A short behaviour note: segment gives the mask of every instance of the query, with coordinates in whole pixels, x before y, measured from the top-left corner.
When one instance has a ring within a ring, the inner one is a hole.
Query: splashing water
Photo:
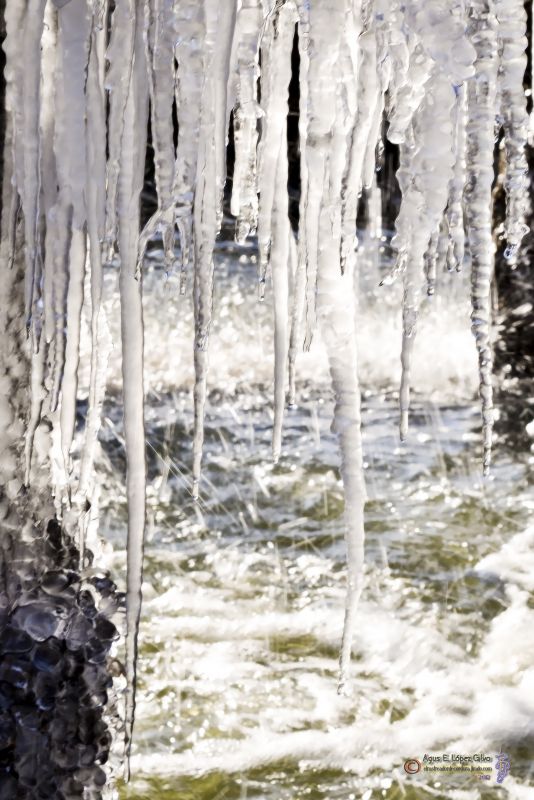
[[[425,281],[432,295],[438,263],[461,269],[467,251],[471,262],[472,327],[478,352],[485,472],[490,468],[493,420],[490,292],[494,258],[492,231],[493,150],[497,125],[504,135],[507,257],[513,257],[524,234],[527,205],[524,150],[528,129],[522,81],[526,66],[526,17],[521,0],[387,0],[273,1],[116,0],[114,4],[73,0],[62,2],[6,0],[6,118],[1,262],[6,270],[15,258],[14,229],[23,229],[25,273],[25,321],[31,345],[32,396],[27,438],[27,476],[31,474],[33,435],[45,412],[52,426],[52,460],[56,515],[77,534],[83,561],[85,527],[81,512],[95,492],[93,467],[109,342],[102,300],[103,262],[118,252],[128,513],[126,748],[130,745],[134,720],[138,624],[141,608],[146,475],[143,370],[142,262],[147,243],[156,235],[163,237],[166,272],[180,267],[182,291],[188,271],[193,271],[194,353],[193,496],[199,499],[214,288],[214,245],[222,223],[229,121],[233,110],[235,161],[231,203],[239,243],[258,229],[260,294],[272,274],[275,342],[274,461],[280,458],[284,401],[288,381],[294,401],[296,346],[309,349],[317,326],[326,350],[335,398],[334,423],[342,453],[348,581],[339,684],[346,681],[356,606],[362,588],[364,481],[356,339],[359,318],[353,287],[358,264],[356,222],[359,196],[372,189],[384,118],[389,140],[401,149],[397,176],[402,195],[393,244],[399,256],[391,274],[403,275],[400,436],[407,438],[415,337]],[[286,130],[295,26],[299,51],[301,187],[297,246],[288,216],[288,159]],[[71,460],[75,420],[81,314],[88,303],[91,311],[91,374],[83,460],[79,469]],[[158,207],[140,234],[140,200],[144,183],[147,125],[150,118]],[[4,362],[10,345],[2,344]]]

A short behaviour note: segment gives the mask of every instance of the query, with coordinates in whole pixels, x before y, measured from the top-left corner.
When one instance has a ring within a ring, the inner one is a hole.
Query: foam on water
[[[241,247],[237,252],[220,248],[217,255],[213,333],[211,339],[209,389],[230,393],[256,386],[271,386],[273,381],[273,335],[270,323],[272,316],[272,292],[267,291],[264,303],[258,303],[255,280],[256,260],[254,249]],[[473,397],[477,386],[476,350],[470,328],[469,303],[465,296],[465,276],[456,274],[439,274],[436,295],[423,303],[417,338],[414,345],[413,386],[415,391],[444,402],[453,399]],[[161,269],[163,254],[157,247],[148,253],[145,279],[145,381],[148,391],[190,390],[194,376],[191,340],[193,321],[192,299],[189,294],[179,295],[179,276],[165,276]],[[358,330],[359,368],[361,383],[376,390],[398,386],[401,371],[400,346],[402,323],[399,306],[401,286],[379,286],[380,277],[389,266],[386,258],[379,269],[376,264],[375,243],[371,240],[361,248],[361,293]],[[330,385],[327,360],[321,336],[318,330],[311,351],[297,354],[297,370],[299,383],[325,387]],[[109,380],[112,387],[120,386],[120,342],[118,296],[115,290],[116,270],[110,270],[106,276],[108,317],[114,342],[110,361]]]
[[[421,377],[439,360],[439,379],[451,405],[438,407],[426,399],[414,404],[412,437],[402,448],[398,445],[396,405],[385,392],[365,397],[363,411],[367,488],[367,579],[356,628],[350,697],[336,695],[337,658],[343,618],[345,567],[339,521],[342,499],[335,439],[329,429],[331,410],[322,348],[317,346],[300,360],[299,407],[288,415],[281,461],[276,467],[269,462],[271,419],[263,404],[272,376],[271,344],[259,336],[265,305],[256,305],[246,264],[237,272],[234,259],[220,258],[224,287],[216,313],[226,321],[213,335],[212,394],[207,413],[205,482],[198,505],[188,495],[191,418],[190,396],[181,390],[191,377],[187,333],[190,317],[187,302],[162,285],[160,274],[148,275],[146,299],[148,374],[157,374],[148,408],[149,522],[141,643],[139,725],[133,761],[135,798],[159,791],[145,781],[160,780],[171,798],[187,796],[186,785],[217,774],[223,788],[257,798],[295,798],[294,779],[309,787],[323,781],[322,798],[401,796],[411,782],[402,769],[404,759],[439,752],[495,754],[502,746],[512,750],[512,771],[499,793],[521,799],[532,775],[523,751],[534,736],[532,607],[532,529],[526,527],[529,505],[526,467],[499,449],[493,480],[483,482],[473,452],[478,420],[477,408],[461,404],[476,384],[472,342],[451,295],[451,309],[438,317],[449,325],[446,344],[423,314],[419,343],[429,355]],[[102,520],[115,547],[110,563],[118,575],[124,563],[121,485],[122,457],[120,408],[108,405],[103,445],[110,462],[101,461],[108,497]],[[391,344],[391,330],[371,295],[362,315],[362,338],[373,336],[376,358],[363,364],[364,378],[389,386],[397,353]],[[416,797],[480,798],[478,786],[460,779],[418,776]],[[169,361],[150,364],[152,343],[168,337]],[[214,797],[198,783],[193,797]],[[239,373],[233,365],[250,364]]]
[[[527,606],[527,595],[504,570],[495,572],[493,577],[505,582],[505,596],[510,605],[486,627],[475,659],[455,639],[455,627],[465,625],[455,613],[444,616],[435,605],[407,596],[407,583],[391,577],[386,569],[367,576],[374,597],[361,604],[356,640],[353,696],[348,700],[335,695],[336,648],[341,632],[343,587],[337,582],[299,609],[273,610],[281,599],[258,594],[255,579],[259,566],[276,573],[276,555],[244,559],[237,548],[208,554],[207,561],[221,588],[204,588],[181,577],[179,590],[173,589],[147,603],[145,636],[162,648],[161,658],[155,659],[156,682],[148,681],[149,689],[139,710],[143,725],[136,765],[140,773],[177,776],[208,772],[239,773],[288,759],[304,769],[346,770],[363,780],[361,789],[379,784],[368,773],[378,767],[382,774],[393,774],[407,757],[444,751],[460,753],[491,752],[500,745],[531,740],[534,735],[534,669],[533,610]],[[144,738],[144,732],[159,724],[153,701],[163,689],[175,695],[174,735],[185,739],[179,752],[158,754]],[[314,576],[333,574],[332,561],[309,556],[293,563],[293,581],[313,583]],[[206,716],[197,729],[184,736],[191,704],[190,696]],[[288,655],[274,647],[271,642],[288,643]],[[208,733],[213,726],[220,728],[217,738]],[[163,672],[166,661],[174,675]]]
[[[460,299],[462,275],[438,275],[436,294],[421,312],[413,370],[412,434],[402,447],[397,439],[398,412],[392,391],[399,378],[400,317],[395,311],[399,286],[377,286],[388,262],[379,267],[363,248],[359,338],[361,383],[381,389],[364,393],[363,414],[365,472],[368,490],[365,588],[356,627],[349,697],[337,697],[336,682],[345,590],[345,560],[340,521],[343,504],[336,439],[329,429],[332,412],[326,356],[319,336],[297,360],[297,407],[287,413],[279,465],[270,462],[272,415],[266,406],[273,380],[273,344],[267,319],[271,313],[269,284],[264,304],[256,301],[254,250],[219,248],[205,442],[206,464],[199,504],[189,494],[192,428],[192,309],[188,295],[180,296],[177,280],[161,273],[159,250],[148,253],[145,294],[149,517],[142,628],[137,740],[133,755],[134,798],[187,796],[187,785],[198,799],[216,796],[207,776],[217,774],[222,795],[295,800],[297,775],[301,787],[324,786],[320,798],[398,797],[415,783],[419,797],[480,798],[479,786],[446,776],[407,777],[402,768],[404,759],[439,752],[495,754],[501,746],[512,750],[512,770],[500,792],[519,799],[532,776],[523,749],[534,737],[533,672],[532,545],[534,532],[525,526],[529,510],[528,467],[498,447],[493,479],[483,482],[477,456],[479,413],[472,401],[477,381],[476,356],[469,325],[469,310]],[[114,575],[123,572],[125,519],[122,480],[124,461],[121,409],[115,398],[119,366],[118,353],[111,353],[111,401],[107,404],[102,439],[103,529],[113,546],[106,554]],[[106,275],[106,305],[112,336],[117,337],[113,270]]]

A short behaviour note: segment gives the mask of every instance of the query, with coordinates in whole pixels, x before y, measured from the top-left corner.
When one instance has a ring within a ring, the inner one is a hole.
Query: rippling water
[[[419,337],[419,363],[410,441],[399,446],[397,402],[391,391],[399,357],[398,318],[392,310],[395,297],[378,298],[371,280],[362,300],[362,376],[365,386],[363,412],[368,493],[365,585],[353,651],[352,681],[348,698],[336,695],[337,661],[343,615],[345,567],[340,517],[343,506],[336,441],[330,430],[332,404],[321,347],[302,359],[299,405],[287,415],[283,453],[278,466],[270,463],[270,339],[265,333],[270,307],[254,303],[254,254],[221,252],[217,269],[221,276],[212,354],[212,392],[208,410],[204,485],[200,504],[193,503],[188,490],[192,438],[190,305],[156,269],[147,278],[147,336],[149,519],[140,656],[140,689],[132,785],[121,793],[132,800],[321,800],[532,797],[534,729],[534,528],[527,527],[534,500],[529,485],[533,460],[498,445],[491,480],[482,480],[479,465],[479,410],[472,397],[474,360],[466,309],[455,290],[446,289],[439,319],[427,313]],[[111,393],[102,434],[103,528],[114,549],[107,554],[113,571],[119,576],[124,570],[125,508],[122,485],[124,469],[120,404],[113,392],[113,355]],[[510,755],[512,768],[502,787],[470,776],[405,775],[403,763],[426,753],[495,754],[502,748]],[[112,299],[114,275],[107,276]]]

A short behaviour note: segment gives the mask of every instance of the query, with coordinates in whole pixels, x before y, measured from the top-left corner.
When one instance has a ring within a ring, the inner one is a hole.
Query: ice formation
[[[26,485],[31,478],[35,435],[45,414],[52,427],[51,454],[56,517],[77,536],[83,563],[86,508],[93,490],[93,461],[105,381],[107,328],[101,303],[103,265],[117,254],[120,260],[124,407],[127,466],[128,526],[126,739],[130,742],[134,717],[136,643],[141,601],[146,470],[143,413],[142,263],[146,243],[158,234],[163,240],[167,270],[182,272],[182,290],[191,272],[195,315],[195,420],[192,467],[194,496],[200,491],[204,408],[208,384],[208,350],[213,311],[213,251],[223,214],[227,146],[232,111],[235,158],[230,206],[239,242],[258,234],[260,299],[272,277],[275,341],[273,458],[280,456],[284,405],[295,402],[295,364],[298,348],[309,348],[318,325],[327,349],[336,404],[334,426],[340,440],[348,563],[348,584],[340,685],[346,680],[357,601],[362,588],[365,496],[355,333],[358,324],[353,280],[357,262],[356,217],[362,191],[377,192],[375,168],[384,133],[400,150],[399,183],[403,199],[396,222],[396,264],[384,283],[401,277],[404,286],[400,436],[407,436],[412,352],[422,291],[434,292],[437,269],[472,269],[472,324],[479,356],[485,471],[490,467],[492,420],[490,290],[493,268],[492,192],[495,137],[504,137],[507,255],[512,261],[524,233],[528,198],[524,148],[529,128],[522,82],[527,63],[526,17],[522,0],[200,0],[6,0],[6,120],[3,187],[2,270],[14,270],[17,230],[24,239],[25,321],[31,365],[31,400],[26,422]],[[288,217],[287,113],[295,35],[299,50],[301,196],[298,231],[293,230]],[[92,348],[90,388],[82,464],[73,466],[70,455],[75,424],[80,317],[83,303],[90,303]],[[140,196],[143,186],[148,121],[154,152],[157,210],[140,232]],[[10,417],[2,414],[2,443],[7,449],[23,433],[10,431]],[[3,340],[2,374],[6,373],[11,348]],[[11,498],[17,499],[17,483],[4,464],[3,477],[12,479]],[[86,272],[91,290],[84,298]],[[3,292],[3,315],[10,295]]]

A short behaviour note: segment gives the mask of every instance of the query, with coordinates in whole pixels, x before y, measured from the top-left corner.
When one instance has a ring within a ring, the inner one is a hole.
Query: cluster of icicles
[[[233,110],[235,158],[231,203],[239,243],[258,233],[260,296],[270,274],[274,301],[275,360],[273,456],[280,453],[284,404],[295,396],[295,352],[309,346],[318,325],[327,349],[336,404],[334,425],[341,445],[348,561],[348,590],[341,658],[341,686],[347,675],[356,606],[362,584],[364,487],[355,329],[357,323],[352,285],[356,258],[356,217],[360,193],[373,185],[383,129],[400,150],[399,182],[403,197],[394,242],[398,260],[390,276],[404,281],[401,406],[401,437],[407,433],[412,351],[421,293],[432,290],[439,261],[456,270],[469,260],[472,274],[472,323],[479,355],[485,471],[491,459],[492,404],[489,296],[493,269],[492,196],[494,145],[503,130],[507,213],[504,233],[512,259],[525,232],[527,114],[522,82],[526,66],[526,14],[521,0],[127,0],[6,0],[7,121],[4,181],[10,181],[12,201],[2,235],[12,253],[17,219],[24,225],[27,323],[32,355],[32,412],[27,427],[26,458],[31,465],[33,435],[43,413],[52,420],[57,514],[72,527],[90,498],[105,375],[105,320],[101,304],[103,265],[119,253],[128,510],[127,607],[127,740],[133,725],[137,627],[140,613],[146,478],[143,412],[143,334],[141,269],[145,244],[157,234],[163,239],[167,269],[192,275],[195,311],[193,493],[198,493],[208,372],[208,346],[212,316],[214,243],[221,223],[229,121]],[[301,194],[299,232],[295,238],[288,216],[287,116],[291,58],[296,31],[299,50]],[[89,405],[81,464],[73,467],[71,453],[75,421],[82,302],[91,303],[92,353]],[[139,213],[149,118],[153,145],[158,208],[141,234]],[[86,271],[90,277],[90,301],[83,296]],[[83,554],[84,521],[78,539]]]

